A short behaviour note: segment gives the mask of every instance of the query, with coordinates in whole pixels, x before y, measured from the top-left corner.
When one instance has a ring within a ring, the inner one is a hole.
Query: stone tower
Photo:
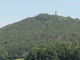
[[[57,11],[55,11],[55,15],[57,15]]]

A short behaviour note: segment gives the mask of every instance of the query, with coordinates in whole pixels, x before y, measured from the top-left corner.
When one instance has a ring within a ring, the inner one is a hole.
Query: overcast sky
[[[80,0],[0,0],[0,28],[9,24],[11,24],[15,22],[17,22],[28,17],[32,17],[41,13],[47,13],[53,15],[51,14],[55,14],[55,11],[57,11],[59,16],[61,15],[62,16],[66,16],[64,17],[69,16],[73,18],[80,18]]]

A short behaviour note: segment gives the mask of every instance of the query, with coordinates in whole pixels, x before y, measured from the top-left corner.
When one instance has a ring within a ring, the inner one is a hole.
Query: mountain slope
[[[80,42],[80,33],[79,35],[80,31],[79,32],[80,28],[80,20],[78,19],[74,19],[70,17],[64,17],[60,18],[60,16],[56,15],[42,14],[40,14],[34,17],[27,18],[20,21],[6,26],[0,29],[0,48],[1,46],[0,51],[0,53],[4,55],[7,51],[10,57],[10,55],[14,56],[16,53],[19,57],[23,57],[26,52],[30,50],[32,48],[42,44],[52,44],[58,42],[64,41],[71,42],[76,42],[74,41]]]

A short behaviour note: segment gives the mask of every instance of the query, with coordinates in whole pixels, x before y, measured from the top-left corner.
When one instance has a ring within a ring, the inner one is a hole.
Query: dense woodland
[[[80,44],[76,43],[77,42],[70,44],[65,42],[63,43],[58,43],[51,45],[41,45],[38,47],[33,49],[28,52],[28,56],[27,54],[24,60],[80,60]]]
[[[9,59],[9,60],[17,58],[24,58],[29,50],[32,49],[37,46],[44,44],[54,44],[58,42],[70,42],[68,43],[72,44],[72,42],[76,42],[79,43],[80,41],[80,20],[78,18],[74,19],[68,16],[69,17],[61,17],[57,15],[41,14],[38,15],[34,17],[30,17],[14,23],[12,24],[10,24],[1,28],[0,29],[0,55],[1,59],[0,60],[2,59],[3,60]]]

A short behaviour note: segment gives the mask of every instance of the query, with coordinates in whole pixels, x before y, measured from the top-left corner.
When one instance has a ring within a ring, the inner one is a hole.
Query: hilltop
[[[3,55],[7,54],[9,59],[15,58],[24,57],[27,52],[31,49],[42,44],[52,44],[58,42],[67,42],[71,43],[74,42],[78,42],[79,44],[80,40],[80,30],[79,32],[80,28],[80,20],[78,18],[74,19],[70,17],[61,17],[57,15],[41,14],[38,15],[34,17],[31,17],[24,19],[20,21],[6,26],[2,28],[0,28],[0,53]]]

